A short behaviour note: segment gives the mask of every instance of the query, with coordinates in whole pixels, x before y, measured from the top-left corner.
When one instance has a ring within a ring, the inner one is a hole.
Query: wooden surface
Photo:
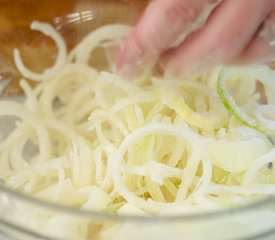
[[[52,41],[36,31],[29,30],[30,23],[34,20],[49,22],[55,26],[65,38],[70,49],[89,32],[98,27],[105,24],[118,22],[121,23],[135,23],[146,5],[147,0],[52,0],[0,0],[0,82],[13,79],[12,83],[8,87],[5,92],[9,94],[19,92],[18,81],[21,77],[14,65],[12,56],[12,52],[15,47],[19,48],[22,53],[23,59],[27,66],[35,71],[41,71],[46,67],[51,65],[55,58],[56,49]]]

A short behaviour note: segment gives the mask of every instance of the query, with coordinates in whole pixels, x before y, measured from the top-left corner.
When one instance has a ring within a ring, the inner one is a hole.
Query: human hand
[[[224,0],[215,5],[211,5],[211,0],[155,0],[150,3],[139,22],[132,32],[127,38],[123,44],[117,58],[117,66],[118,70],[123,76],[128,77],[134,76],[146,69],[150,69],[159,61],[169,73],[176,74],[188,71],[194,71],[206,68],[214,64],[238,62],[244,63],[251,62],[268,62],[275,57],[275,0]],[[204,25],[195,32],[187,34],[187,37],[176,46],[172,46],[180,37],[183,33],[187,33],[194,24],[202,15],[206,15],[211,6],[213,10]],[[264,22],[265,28],[262,28]]]

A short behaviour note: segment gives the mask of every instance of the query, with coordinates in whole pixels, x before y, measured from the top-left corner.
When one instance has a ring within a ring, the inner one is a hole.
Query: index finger
[[[208,3],[208,0],[154,0],[148,7],[138,24],[130,35],[125,41],[119,53],[117,61],[117,68],[124,75],[135,74],[135,72],[140,70],[146,66],[152,66],[161,53],[172,45],[175,41],[198,17]]]

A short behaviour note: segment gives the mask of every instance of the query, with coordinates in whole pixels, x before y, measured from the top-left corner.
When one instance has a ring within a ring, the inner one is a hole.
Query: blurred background
[[[116,23],[135,23],[149,0],[54,0],[0,0],[0,86],[5,94],[14,94],[20,92],[18,85],[18,81],[21,77],[14,65],[12,54],[14,48],[19,48],[26,66],[33,70],[38,72],[50,66],[54,61],[56,54],[56,49],[52,40],[44,36],[40,32],[30,30],[30,23],[34,20],[51,23],[63,36],[67,43],[68,48],[71,49],[86,35],[94,29],[105,24]],[[99,64],[101,60],[98,58]]]

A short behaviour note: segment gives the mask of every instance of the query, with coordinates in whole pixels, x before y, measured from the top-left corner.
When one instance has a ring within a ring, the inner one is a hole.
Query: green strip
[[[260,132],[267,135],[270,135],[270,131],[264,126],[259,122],[256,120],[251,118],[240,109],[237,105],[232,97],[231,97],[226,89],[225,84],[226,76],[225,69],[222,69],[219,75],[219,77],[217,83],[217,92],[223,104],[228,111],[236,117],[236,119],[244,125],[259,131]]]

